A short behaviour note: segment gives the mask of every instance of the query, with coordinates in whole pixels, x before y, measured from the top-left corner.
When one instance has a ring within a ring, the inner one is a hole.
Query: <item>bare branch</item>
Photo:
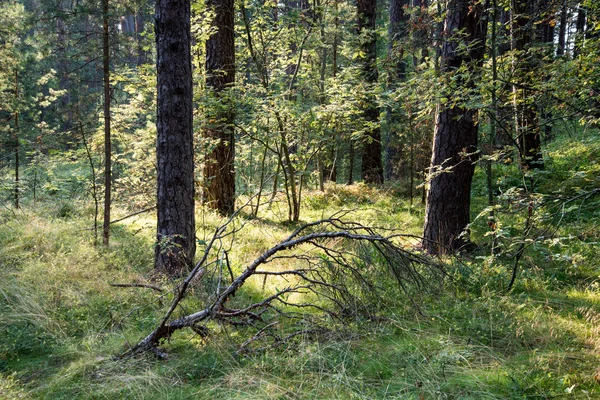
[[[242,344],[242,348],[246,348],[276,324],[278,318],[302,318],[317,313],[334,318],[340,318],[349,313],[364,313],[370,317],[375,317],[374,311],[367,305],[368,299],[375,300],[383,288],[375,283],[378,277],[391,271],[401,289],[418,309],[416,302],[412,299],[410,286],[423,291],[427,282],[415,266],[420,265],[432,267],[437,272],[442,272],[441,267],[431,259],[408,251],[395,244],[392,240],[400,235],[382,236],[369,227],[353,222],[344,221],[336,216],[306,224],[298,228],[286,238],[263,253],[235,277],[225,250],[214,251],[216,244],[232,230],[240,231],[233,223],[233,217],[216,229],[213,237],[207,245],[203,256],[189,275],[175,290],[173,303],[155,330],[124,355],[130,355],[145,351],[152,351],[177,330],[194,327],[203,321],[214,320],[236,325],[254,326],[258,331],[253,337]],[[219,284],[203,309],[176,319],[170,319],[183,298],[191,281],[201,269],[208,266],[208,258],[217,256],[215,263],[225,263],[231,279],[228,285],[221,287],[223,267],[213,273],[219,274]],[[261,300],[238,308],[225,305],[252,276],[262,277],[264,284],[268,278],[287,280],[288,287],[269,293]],[[259,268],[275,261],[294,260],[294,267],[273,271]],[[276,343],[283,339],[273,337]],[[381,255],[376,259],[370,259],[375,255]],[[297,293],[300,297],[289,297]],[[303,265],[295,268],[298,262]],[[294,309],[298,313],[289,313]]]

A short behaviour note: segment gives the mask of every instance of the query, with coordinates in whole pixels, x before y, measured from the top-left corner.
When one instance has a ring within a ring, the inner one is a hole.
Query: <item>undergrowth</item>
[[[121,398],[142,399],[314,399],[419,399],[592,398],[600,397],[600,267],[597,260],[599,234],[598,195],[559,207],[570,197],[598,188],[600,139],[590,137],[561,139],[550,146],[546,171],[521,178],[515,165],[496,166],[495,185],[500,194],[519,193],[494,210],[496,230],[491,234],[488,215],[484,210],[485,178],[479,170],[475,183],[474,218],[471,230],[477,249],[458,258],[445,260],[450,276],[445,284],[419,296],[419,310],[391,283],[376,319],[354,316],[341,322],[331,321],[325,334],[300,336],[276,348],[254,353],[236,353],[245,330],[213,324],[208,338],[187,330],[176,333],[163,347],[170,358],[161,361],[149,356],[122,360],[114,358],[152,331],[172,298],[170,292],[160,293],[147,288],[113,287],[111,283],[148,283],[152,270],[154,219],[153,213],[141,214],[113,225],[111,248],[93,247],[92,212],[89,202],[83,199],[28,201],[22,210],[0,210],[0,398],[91,399]],[[424,211],[393,191],[361,186],[329,185],[324,193],[308,193],[303,200],[302,219],[310,221],[331,215],[341,208],[349,210],[347,217],[368,225],[400,229],[402,233],[419,234]],[[284,202],[262,207],[257,218],[247,219],[247,233],[231,242],[231,266],[239,270],[295,228],[284,222],[286,210]],[[199,246],[223,220],[202,208],[198,212]],[[529,211],[517,202],[535,193],[540,199],[534,212],[537,230],[524,237],[522,227]],[[513,290],[506,291],[519,243],[525,244]],[[199,286],[185,302],[186,312],[193,311],[204,289]],[[258,282],[239,295],[258,299],[265,288]],[[115,208],[116,217],[127,215],[128,210]],[[152,282],[167,288],[170,282]]]

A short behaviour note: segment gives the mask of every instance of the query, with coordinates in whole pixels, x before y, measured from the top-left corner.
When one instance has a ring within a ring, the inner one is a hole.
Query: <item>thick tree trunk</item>
[[[377,184],[383,183],[383,171],[382,156],[381,135],[379,123],[379,109],[377,105],[375,97],[372,91],[377,83],[378,78],[378,74],[376,62],[376,54],[377,46],[375,30],[376,26],[376,0],[358,0],[357,5],[358,32],[361,38],[362,65],[362,76],[367,88],[363,101],[364,106],[362,111],[364,120],[367,125],[362,155],[362,178],[366,183]]]
[[[458,105],[445,108],[440,107],[437,112],[432,156],[430,181],[427,199],[423,244],[424,249],[431,254],[448,253],[458,250],[469,241],[465,231],[470,221],[470,191],[475,166],[473,153],[476,151],[478,126],[476,122],[477,110],[470,110]],[[441,51],[441,64],[442,72],[453,72],[465,63],[469,63],[470,69],[477,71],[484,57],[486,26],[481,3],[475,0],[449,0],[443,33],[446,36]],[[476,76],[462,79],[461,86],[473,89]],[[462,49],[461,42],[468,48],[468,53]],[[450,98],[453,93],[447,93]],[[451,98],[447,104],[452,104]]]
[[[157,53],[157,128],[158,132],[157,147],[157,173],[158,177],[157,194],[157,244],[155,254],[155,271],[176,277],[192,266],[195,248],[194,185],[194,173],[192,119],[192,85],[190,15],[190,0],[157,0],[155,22]]]
[[[229,215],[235,211],[235,181],[234,158],[235,150],[234,127],[234,113],[233,100],[226,90],[232,86],[235,80],[234,9],[234,0],[208,0],[207,5],[214,10],[215,15],[213,25],[216,31],[206,42],[206,70],[207,74],[206,85],[207,89],[214,97],[214,104],[208,107],[207,126],[204,130],[204,136],[209,142],[210,150],[205,159],[203,198],[206,205],[224,215]]]
[[[109,9],[109,0],[103,0],[103,64],[104,110],[104,135],[105,157],[104,182],[105,190],[104,195],[103,246],[109,246],[110,231],[111,199],[111,184],[112,180],[111,171],[111,127],[110,104],[111,100],[110,85],[109,31],[108,13]]]

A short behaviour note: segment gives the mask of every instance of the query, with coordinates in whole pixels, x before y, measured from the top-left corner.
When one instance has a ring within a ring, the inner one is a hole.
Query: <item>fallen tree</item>
[[[228,252],[223,247],[223,240],[232,238],[244,228],[235,215],[217,229],[206,245],[203,255],[186,278],[175,287],[173,301],[158,325],[150,334],[121,356],[129,356],[150,351],[161,357],[166,356],[158,347],[176,331],[188,328],[203,336],[209,331],[205,324],[212,320],[237,326],[251,326],[257,332],[242,345],[242,349],[262,337],[270,336],[276,345],[300,334],[320,330],[317,325],[298,324],[298,329],[281,336],[271,332],[280,318],[290,318],[306,322],[311,316],[320,315],[338,319],[359,313],[368,317],[376,315],[371,306],[382,293],[381,280],[395,280],[410,302],[418,308],[411,295],[412,289],[423,290],[431,279],[431,275],[444,276],[442,267],[430,258],[405,249],[398,242],[410,236],[391,232],[386,236],[377,233],[374,228],[343,220],[342,214],[303,225],[286,238],[267,250],[236,276],[229,264]],[[263,288],[268,279],[279,279],[286,283],[286,287],[264,295],[259,301],[251,301],[243,305],[231,306],[230,301],[241,288],[253,277],[263,278]],[[215,276],[218,283],[206,300],[206,307],[175,319],[174,313],[191,289],[207,276]],[[277,260],[286,264],[289,268],[269,269],[267,265]],[[224,279],[226,271],[229,279]]]

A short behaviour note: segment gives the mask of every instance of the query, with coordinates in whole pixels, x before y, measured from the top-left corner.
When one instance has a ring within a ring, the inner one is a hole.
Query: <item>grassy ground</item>
[[[152,357],[118,360],[113,358],[153,330],[170,299],[149,289],[117,288],[109,284],[147,279],[152,270],[154,215],[143,214],[114,225],[111,248],[107,249],[92,247],[91,206],[81,200],[42,199],[35,204],[29,200],[22,211],[0,210],[0,399],[97,399],[203,399],[445,399],[600,398],[600,267],[597,260],[600,219],[596,197],[582,197],[563,206],[564,200],[600,187],[600,140],[588,137],[561,140],[550,147],[546,171],[522,178],[514,165],[496,166],[496,183],[502,203],[494,218],[498,229],[491,233],[486,213],[477,218],[471,228],[479,249],[460,259],[445,260],[456,284],[448,284],[417,297],[423,311],[420,315],[399,290],[390,289],[378,320],[355,317],[338,324],[331,322],[331,332],[316,338],[307,336],[267,352],[235,355],[245,332],[214,325],[212,335],[204,339],[189,331],[180,331],[164,347],[169,360],[158,360]],[[419,204],[412,208],[398,190],[376,190],[361,186],[331,186],[326,193],[309,193],[304,198],[303,221],[309,221],[333,214],[341,208],[354,210],[347,217],[367,224],[396,228],[405,233],[420,234],[424,212]],[[248,223],[243,235],[237,235],[231,254],[233,267],[239,269],[294,228],[285,222],[285,203],[279,202]],[[474,188],[474,217],[485,208],[485,179],[479,171]],[[200,237],[208,233],[221,222],[215,215],[199,210]],[[511,292],[506,291],[516,252],[524,242],[515,286]],[[533,200],[535,229],[525,233],[523,227]],[[261,284],[256,284],[247,295],[260,296]],[[117,216],[127,214],[124,209],[116,209]],[[197,304],[191,298],[187,312]]]

